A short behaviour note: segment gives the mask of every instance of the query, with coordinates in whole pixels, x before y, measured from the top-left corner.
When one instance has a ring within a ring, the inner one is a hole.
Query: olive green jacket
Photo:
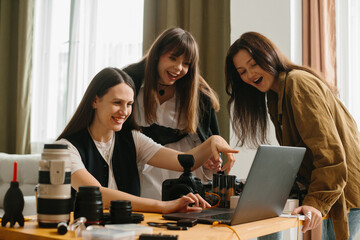
[[[355,122],[341,102],[334,96],[330,90],[322,81],[311,74],[300,70],[293,70],[287,73],[280,73],[278,77],[279,85],[279,93],[269,91],[267,95],[269,113],[275,127],[277,139],[281,145],[306,147],[307,150],[298,174],[308,182],[308,192],[302,204],[312,206],[321,212],[324,217],[328,212],[333,222],[336,239],[348,239],[349,234],[347,214],[350,208],[360,208],[360,150],[359,133]]]

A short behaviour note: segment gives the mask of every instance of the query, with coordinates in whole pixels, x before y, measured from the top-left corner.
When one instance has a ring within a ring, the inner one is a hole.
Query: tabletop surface
[[[20,227],[17,223],[14,228],[10,228],[8,223],[7,227],[0,227],[0,239],[13,240],[11,239],[18,240],[22,239],[27,240],[69,239],[81,239],[80,237],[76,237],[74,231],[69,231],[64,235],[59,235],[56,228],[38,228],[37,223],[36,216],[32,216],[30,220],[26,221],[24,227]],[[237,233],[240,237],[240,239],[248,239],[280,231],[291,228],[297,227],[303,223],[295,218],[276,217],[276,218],[267,219],[249,223],[231,226]],[[164,234],[179,235],[179,240],[194,239],[200,240],[203,239],[237,239],[235,233],[230,229],[225,226],[213,226],[205,224],[197,224],[197,225],[187,230],[171,231],[164,228],[153,227],[153,234],[163,233]],[[144,220],[139,224],[147,226],[147,222],[170,222],[163,219],[161,214],[149,213],[144,213]]]

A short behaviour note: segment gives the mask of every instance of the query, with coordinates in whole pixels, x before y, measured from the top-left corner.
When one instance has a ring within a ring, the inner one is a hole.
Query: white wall
[[[240,37],[241,34],[248,31],[256,31],[266,36],[274,42],[285,55],[297,64],[301,64],[302,60],[301,55],[302,48],[301,19],[301,0],[231,0],[231,43]],[[246,178],[256,151],[252,149],[239,148],[240,153],[235,156],[237,160],[230,174],[236,175],[239,178]],[[269,134],[270,144],[277,144],[274,134],[274,130],[271,121],[270,123],[271,128]],[[235,147],[237,140],[230,128],[230,145]]]

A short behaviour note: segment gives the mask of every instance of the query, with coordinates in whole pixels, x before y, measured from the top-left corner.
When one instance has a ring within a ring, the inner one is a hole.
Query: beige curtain
[[[0,0],[0,110],[0,152],[15,153],[21,154],[30,152],[30,90],[32,45],[33,27],[34,0]]]
[[[335,86],[336,86],[336,41],[335,0],[302,0],[303,8],[303,64],[311,67],[315,69],[323,75],[326,81]]]
[[[336,86],[336,41],[335,0],[302,0],[303,20],[303,64],[307,66],[311,67],[321,73],[327,82],[332,86]],[[313,239],[321,239],[322,225],[305,233],[304,236],[304,240]]]
[[[190,32],[194,37],[199,45],[200,59],[200,70],[202,75],[212,88],[218,93],[221,105],[221,109],[218,113],[218,118],[221,134],[225,139],[229,140],[229,118],[226,106],[228,98],[225,92],[225,83],[224,66],[227,49],[230,47],[230,0],[144,0],[144,53],[148,50],[155,38],[164,30],[169,27],[180,27]]]

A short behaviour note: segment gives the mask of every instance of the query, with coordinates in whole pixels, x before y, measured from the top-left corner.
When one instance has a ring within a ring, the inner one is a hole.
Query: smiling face
[[[234,55],[233,60],[234,65],[241,79],[246,83],[255,87],[260,91],[265,93],[270,90],[277,92],[278,84],[273,75],[267,72],[260,67],[251,56],[248,51],[242,49]]]
[[[173,55],[173,52],[169,52],[160,56],[160,58],[158,64],[158,73],[160,78],[159,81],[160,84],[168,85],[172,85],[179,79],[186,75],[188,72],[190,64],[189,60],[185,58],[184,54],[179,56],[177,56]]]
[[[110,88],[104,96],[100,98],[96,97],[92,105],[95,110],[95,115],[93,121],[91,125],[92,132],[97,135],[98,139],[102,139],[107,137],[111,135],[115,131],[120,131],[123,125],[126,120],[130,115],[132,111],[132,107],[134,100],[134,91],[130,86],[125,83],[120,83]]]

